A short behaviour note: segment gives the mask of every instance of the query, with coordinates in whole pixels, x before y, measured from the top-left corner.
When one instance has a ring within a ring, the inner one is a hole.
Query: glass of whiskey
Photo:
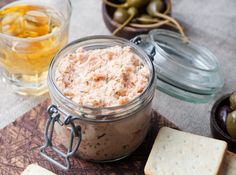
[[[53,57],[68,41],[68,33],[71,14],[71,4],[70,0],[18,0],[6,5],[0,9],[0,65],[2,69],[3,76],[3,80],[11,84],[15,92],[22,95],[41,95],[47,92],[47,77],[48,67]]]

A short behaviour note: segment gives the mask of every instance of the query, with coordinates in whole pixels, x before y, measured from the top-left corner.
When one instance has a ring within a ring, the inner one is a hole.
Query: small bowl
[[[211,116],[210,120],[211,132],[214,138],[215,138],[226,141],[228,144],[228,149],[231,151],[236,153],[236,139],[233,138],[226,133],[219,125],[217,121],[217,116],[220,107],[225,105],[229,106],[230,104],[229,98],[231,94],[232,93],[225,95],[216,101],[211,111]]]
[[[158,28],[163,28],[172,30],[176,30],[166,25],[164,25],[160,27],[146,28],[139,28],[128,26],[125,27],[116,34],[116,36],[122,37],[128,39],[130,39],[138,35],[148,33],[150,30]],[[108,28],[111,33],[121,25],[119,24],[112,19],[112,18],[115,8],[109,6],[104,3],[102,3],[102,7],[103,19],[107,28]],[[167,5],[168,3],[170,8],[165,10],[164,14],[166,14],[171,15],[172,3],[172,1],[170,0],[165,0],[165,2]]]

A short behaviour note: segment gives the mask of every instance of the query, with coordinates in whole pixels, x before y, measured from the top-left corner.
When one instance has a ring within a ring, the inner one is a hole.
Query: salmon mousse
[[[78,157],[90,161],[103,162],[112,161],[120,159],[132,153],[143,141],[150,127],[152,114],[151,102],[154,96],[155,86],[153,80],[153,74],[151,64],[148,64],[149,58],[135,52],[135,49],[129,46],[118,46],[88,50],[85,48],[79,47],[58,57],[58,61],[55,67],[54,79],[54,83],[61,94],[72,102],[75,108],[64,108],[70,115],[78,118],[72,122],[81,127],[81,142],[77,151]],[[61,143],[68,147],[70,131],[66,125],[62,126],[56,123],[55,130],[61,141]],[[51,100],[61,108],[67,105],[66,103],[57,103],[61,100]],[[51,95],[53,98],[53,93],[51,90]]]
[[[59,64],[56,73],[56,83],[59,89],[63,94],[65,96],[81,106],[100,107],[110,107],[124,105],[131,101],[142,93],[148,84],[150,72],[147,67],[142,64],[140,57],[133,52],[130,47],[115,46],[102,49],[86,50],[82,48],[78,48],[76,52],[66,55],[64,59]]]

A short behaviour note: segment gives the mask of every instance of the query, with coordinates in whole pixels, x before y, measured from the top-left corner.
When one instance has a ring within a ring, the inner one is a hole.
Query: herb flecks
[[[109,81],[109,77],[107,73],[105,79],[106,85]]]
[[[97,136],[97,139],[100,139],[106,135],[105,133],[101,134],[103,135]]]

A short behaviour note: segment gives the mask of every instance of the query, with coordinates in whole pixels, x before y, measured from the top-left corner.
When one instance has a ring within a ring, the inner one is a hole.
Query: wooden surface
[[[122,160],[116,162],[110,163],[103,163],[103,164],[87,162],[75,157],[71,158],[72,166],[71,170],[67,172],[61,170],[51,164],[39,155],[39,148],[44,144],[43,135],[45,122],[47,118],[46,112],[47,106],[51,103],[47,100],[34,108],[19,118],[14,122],[10,124],[4,128],[0,130],[0,175],[10,175],[20,174],[26,167],[28,165],[32,163],[36,163],[49,170],[57,174],[66,174],[70,175],[75,174],[88,175],[92,174],[101,175],[111,174],[115,175],[122,174],[136,174],[138,175],[143,174],[144,167],[148,156],[152,146],[154,140],[157,134],[160,127],[165,126],[176,128],[174,124],[170,122],[162,116],[155,112],[152,119],[152,126],[145,140],[141,146],[132,154],[128,157]],[[63,146],[56,142],[56,144],[60,149],[65,150]]]

